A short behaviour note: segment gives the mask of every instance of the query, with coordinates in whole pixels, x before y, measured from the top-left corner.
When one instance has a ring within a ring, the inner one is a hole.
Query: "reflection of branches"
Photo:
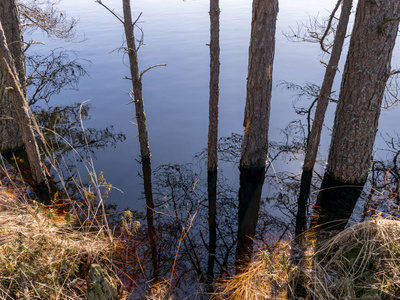
[[[292,42],[302,42],[319,43],[324,51],[328,51],[332,46],[333,42],[333,38],[335,30],[333,24],[327,28],[328,20],[320,21],[318,17],[309,17],[309,20],[305,23],[298,23],[296,29],[290,28],[290,33],[283,33],[287,39]],[[333,21],[337,21],[334,17]]]
[[[304,151],[305,143],[305,136],[304,127],[300,120],[294,120],[285,127],[286,128],[280,132],[285,136],[283,140],[278,142],[276,141],[270,141],[269,148],[267,169],[277,159],[283,155],[285,160],[287,155],[289,155],[289,160],[295,159],[295,155]],[[223,137],[220,138],[218,144],[218,155],[220,161],[232,163],[234,166],[239,164],[243,135],[236,133],[232,133],[231,136]],[[201,160],[205,160],[207,153],[207,149],[205,149],[195,156]]]
[[[36,104],[39,100],[44,100],[47,104],[53,94],[59,94],[62,89],[76,89],[81,76],[88,75],[80,60],[77,59],[75,53],[70,51],[55,49],[47,57],[39,54],[34,54],[26,57],[26,63],[28,71],[32,74],[27,77],[27,85],[30,91],[29,104],[30,105]],[[75,56],[74,60],[69,58],[71,54]]]
[[[376,214],[379,212],[383,212],[395,217],[400,218],[400,142],[400,138],[397,133],[395,137],[387,135],[384,140],[388,148],[386,159],[378,160],[379,159],[374,160],[368,180],[369,180],[368,184],[369,190],[364,209],[363,219],[367,218]]]
[[[400,74],[393,71],[393,75],[389,77],[389,78],[386,84],[386,92],[385,92],[383,101],[382,105],[382,109],[389,109],[394,107],[399,103],[400,99],[399,93],[400,87],[399,78],[400,80]]]
[[[69,18],[55,7],[60,2],[55,0],[26,0],[22,2],[19,1],[19,8],[22,26],[26,29],[31,30],[41,29],[50,37],[60,38],[62,39],[69,40],[73,39],[75,35],[74,28],[77,24],[77,20],[73,18]]]
[[[333,38],[336,31],[336,27],[337,19],[335,15],[340,6],[342,0],[338,0],[336,4],[329,17],[320,21],[318,16],[316,17],[309,17],[309,20],[305,23],[302,22],[297,24],[297,28],[296,30],[290,27],[290,33],[284,33],[285,37],[292,42],[304,42],[319,43],[321,48],[323,52],[329,53],[329,49],[333,46]]]
[[[280,81],[278,85],[288,90],[297,92],[296,93],[295,97],[295,101],[299,101],[300,99],[304,97],[308,99],[313,99],[317,98],[320,92],[320,86],[316,85],[315,83],[309,82],[304,83],[304,85],[300,85],[293,83],[285,81]],[[335,95],[336,91],[332,91],[331,94],[329,101],[333,102],[337,102],[337,98]]]
[[[183,298],[193,291],[193,283],[206,279],[204,270],[208,256],[207,195],[207,187],[201,175],[201,165],[192,164],[182,165],[162,165],[154,171],[154,180],[155,222],[158,234],[157,239],[157,245],[160,249],[159,254],[159,276],[166,278],[173,278],[173,282],[168,282],[168,286],[178,298]],[[299,182],[298,178],[295,174],[280,173],[267,175],[266,180],[271,181],[278,177],[283,190],[276,190],[271,198],[263,200],[259,217],[258,232],[256,238],[261,241],[272,235],[275,239],[270,238],[265,246],[273,247],[274,243],[285,236],[292,227],[290,222],[294,219],[296,194]],[[218,269],[216,277],[223,277],[231,275],[233,269],[229,268],[233,265],[238,222],[237,215],[238,208],[237,189],[219,172],[218,177],[217,211],[218,211],[216,223],[218,236],[215,256]],[[273,159],[282,158],[286,161],[303,150],[305,137],[300,121],[289,124],[284,132],[285,138],[281,142],[270,143],[270,155]],[[220,157],[236,159],[240,153],[242,136],[238,134],[234,134],[220,140]],[[146,232],[143,228],[140,240],[145,241]],[[270,212],[279,211],[278,215]],[[204,162],[199,154],[200,162]],[[226,156],[222,155],[226,149]]]
[[[320,87],[313,83],[307,82],[303,85],[298,85],[290,82],[282,81],[278,84],[288,90],[296,92],[294,103],[295,113],[302,116],[305,115],[307,119],[307,141],[310,134],[311,128],[311,120],[312,112],[318,100],[319,95],[320,91]],[[310,105],[306,107],[302,107],[296,106],[296,103],[300,101],[303,97],[312,101]],[[337,103],[337,99],[334,91],[332,91],[329,100],[331,102]]]
[[[80,108],[81,104],[77,103],[70,106],[57,106],[46,109],[44,108],[34,107],[33,111],[40,126],[44,128],[46,141],[50,145],[51,145],[58,156],[62,156],[66,154],[74,148],[76,150],[83,149],[87,147],[93,152],[94,149],[100,149],[111,146],[115,147],[116,144],[125,140],[125,135],[113,133],[113,128],[112,126],[102,129],[86,128],[85,134],[81,129],[80,124],[81,120],[86,121],[90,119],[89,111],[92,107],[87,104],[82,105],[81,111]],[[60,137],[67,139],[69,143],[64,142]]]

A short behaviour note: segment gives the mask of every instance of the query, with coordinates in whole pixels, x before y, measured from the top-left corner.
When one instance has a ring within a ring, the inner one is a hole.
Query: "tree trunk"
[[[22,33],[20,25],[18,8],[17,5],[16,0],[4,0],[0,2],[0,20],[2,24],[6,40],[15,66],[22,92],[26,96],[25,71],[25,58],[23,50]],[[22,138],[17,120],[17,115],[13,107],[10,91],[4,87],[7,87],[6,71],[4,68],[0,68],[0,125],[0,153],[7,153],[22,149],[23,147],[23,143]]]
[[[213,282],[214,274],[214,269],[216,249],[216,242],[217,238],[216,227],[217,195],[217,182],[218,160],[218,113],[219,91],[219,79],[220,65],[219,56],[220,52],[219,41],[219,17],[220,13],[219,4],[219,0],[210,0],[210,69],[209,114],[208,145],[208,170],[207,174],[208,190],[208,201],[209,205],[208,210],[209,214],[208,218],[209,230],[209,246],[208,250],[209,254],[208,259],[207,278],[209,283]]]
[[[18,79],[15,75],[16,71],[12,57],[8,48],[1,22],[0,23],[0,62],[6,81],[12,100],[12,106],[16,113],[19,127],[27,154],[33,177],[38,187],[45,185],[45,176],[42,167],[38,147],[32,127],[32,123],[29,112],[29,108],[27,103],[26,98],[20,88],[20,85]]]
[[[147,211],[148,234],[152,258],[153,270],[153,275],[156,280],[158,279],[158,268],[157,249],[155,241],[156,235],[154,224],[154,205],[152,189],[151,170],[151,154],[149,145],[149,141],[143,100],[142,85],[141,78],[139,72],[138,60],[134,34],[134,25],[132,22],[130,0],[123,0],[124,25],[129,57],[131,77],[134,95],[134,99],[137,123],[140,147],[142,167],[143,173],[145,194]]]
[[[300,238],[300,234],[306,229],[307,219],[306,212],[313,170],[315,163],[319,146],[322,128],[324,123],[325,113],[328,105],[332,87],[338,66],[347,29],[350,13],[351,15],[352,0],[344,0],[343,3],[330,58],[318,98],[316,110],[309,138],[307,142],[307,147],[305,155],[301,179],[300,190],[298,201],[298,211],[296,217],[296,222],[295,235]]]
[[[272,84],[273,61],[275,48],[275,33],[278,8],[278,0],[253,0],[253,8],[250,45],[246,103],[244,121],[245,131],[241,150],[240,173],[238,242],[236,253],[236,261],[237,271],[240,271],[240,267],[247,264],[251,257],[253,243],[258,217],[262,186],[264,181],[266,161],[268,152],[268,133]]]
[[[378,125],[382,100],[387,80],[390,75],[390,64],[398,28],[400,12],[400,1],[394,0],[388,0],[383,2],[364,0],[359,0],[358,6],[348,54],[344,72],[338,106],[336,111],[331,143],[326,171],[314,211],[314,218],[313,223],[318,225],[325,224],[325,228],[336,229],[343,229],[352,213],[357,200],[366,181],[371,162],[371,156]]]

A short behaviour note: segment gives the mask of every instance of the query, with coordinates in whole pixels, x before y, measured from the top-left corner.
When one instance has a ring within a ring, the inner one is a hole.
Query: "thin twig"
[[[338,0],[338,1],[335,7],[332,12],[330,17],[325,31],[323,35],[320,40],[320,44],[321,48],[324,52],[329,53],[327,49],[325,47],[323,41],[324,43],[324,40],[328,34],[330,29],[331,29],[332,20],[334,19],[334,16],[342,1],[343,0]]]
[[[149,67],[142,71],[141,72],[139,76],[139,80],[141,81],[142,77],[144,74],[146,72],[153,68],[163,66],[167,66],[167,64],[165,63],[163,64],[156,64]]]
[[[101,5],[105,8],[112,14],[123,24],[124,24],[124,21],[119,15],[109,8],[104,4],[103,3],[101,0],[96,0],[97,3]]]

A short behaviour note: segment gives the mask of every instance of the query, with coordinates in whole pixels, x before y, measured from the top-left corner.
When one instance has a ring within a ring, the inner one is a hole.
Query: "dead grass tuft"
[[[86,288],[83,276],[92,261],[101,261],[109,257],[113,247],[105,228],[94,228],[84,231],[77,228],[72,228],[70,215],[58,216],[56,212],[37,203],[14,199],[5,190],[0,188],[0,299],[7,299],[85,299]]]
[[[289,263],[289,244],[282,241],[272,254],[267,251],[262,251],[258,252],[246,270],[230,279],[220,283],[215,294],[212,299],[225,299],[236,300],[241,299],[246,300],[255,299],[286,299],[287,284],[291,275],[294,270]]]
[[[288,258],[289,246],[287,242],[281,243],[279,251],[273,253],[259,252],[253,260],[247,270],[220,284],[212,299],[295,299],[293,283],[296,276],[300,276],[303,281],[307,283],[306,289],[307,293],[306,299],[334,300],[345,299],[397,299],[400,294],[400,221],[385,219],[381,217],[377,217],[369,221],[354,225],[330,238],[318,245],[315,252],[311,249],[314,245],[310,244],[310,253],[306,255],[307,263],[301,261],[299,265],[309,265],[310,267],[302,271],[296,266],[291,266]]]
[[[169,281],[165,280],[163,281],[162,281],[152,285],[149,290],[146,296],[145,297],[146,300],[157,300],[161,299],[166,300],[170,300],[174,299],[173,295],[172,294],[172,289],[171,284]]]
[[[309,279],[310,284],[308,288],[310,296],[314,299],[396,299],[400,293],[400,222],[379,217],[369,221],[357,224],[339,233],[319,246],[313,258],[313,270]]]

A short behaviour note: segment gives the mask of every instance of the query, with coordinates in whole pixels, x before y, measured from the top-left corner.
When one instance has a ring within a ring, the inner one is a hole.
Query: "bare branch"
[[[137,18],[133,23],[134,27],[136,24],[139,20],[142,14],[142,13],[141,11]]]
[[[142,71],[141,72],[139,76],[139,80],[141,81],[142,80],[142,76],[145,75],[143,74],[153,68],[163,66],[167,66],[167,64],[163,63],[165,64],[156,64],[149,67]]]
[[[38,42],[34,40],[32,40],[28,42],[24,42],[26,45],[24,49],[24,53],[29,49],[31,45],[39,44],[44,45],[46,44],[42,42]]]
[[[69,40],[73,39],[75,37],[75,33],[74,29],[78,21],[76,19],[68,17],[61,11],[56,8],[57,1],[51,0],[42,1],[34,0],[30,0],[28,1],[20,2],[18,6],[21,18],[22,25],[25,29],[29,28],[30,30],[41,29],[50,37],[54,37]]]
[[[114,12],[116,11],[112,10],[105,5],[101,0],[96,0],[95,2],[99,4],[109,11],[112,15],[114,15],[123,25],[124,23],[124,22],[123,18],[116,13]]]
[[[335,14],[339,7],[342,1],[343,0],[338,0],[338,1],[330,16],[326,29],[320,41],[320,46],[323,51],[327,53],[329,53],[327,49],[326,49],[324,45],[324,41],[328,34],[331,29],[332,25],[332,21],[334,18]]]

